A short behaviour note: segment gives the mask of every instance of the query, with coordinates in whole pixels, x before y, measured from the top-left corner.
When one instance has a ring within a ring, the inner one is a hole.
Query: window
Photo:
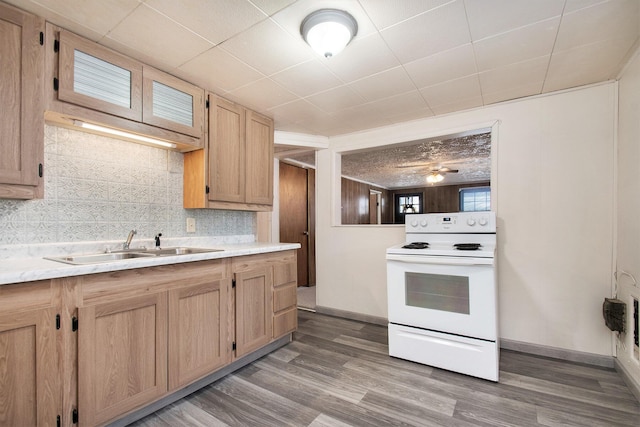
[[[423,213],[423,193],[413,193],[411,194],[395,194],[395,214],[394,216],[396,224],[404,224],[405,214]]]
[[[463,188],[459,190],[459,197],[460,211],[464,212],[481,211],[488,211],[491,209],[490,198],[490,187],[473,187],[471,188]]]

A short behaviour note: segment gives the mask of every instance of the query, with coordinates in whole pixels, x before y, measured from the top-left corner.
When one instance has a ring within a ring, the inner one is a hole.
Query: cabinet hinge
[[[59,415],[57,415],[56,425],[57,427],[61,427],[61,416]]]
[[[208,109],[210,105],[209,100],[206,100],[205,104],[205,108]]]
[[[205,193],[208,194],[210,193],[210,189],[208,185],[205,187]]]
[[[54,77],[53,82],[53,87],[54,91],[58,91],[59,83],[58,79]]]
[[[38,174],[41,179],[43,176],[43,164],[41,163],[39,163],[38,168]]]
[[[78,330],[78,320],[76,316],[72,317],[72,331],[74,332]]]
[[[55,53],[59,52],[60,43],[59,40],[54,40],[53,49]]]
[[[78,417],[78,413],[77,409],[74,409],[72,413],[72,422],[73,424],[77,424],[79,419]]]
[[[56,330],[59,330],[61,327],[61,321],[60,314],[56,314]]]
[[[232,344],[232,350],[236,350],[236,343],[235,340]]]
[[[235,288],[236,286],[236,280],[234,277],[232,280],[232,288]]]
[[[41,32],[39,34],[39,42],[41,46],[44,45],[44,34],[45,33]]]

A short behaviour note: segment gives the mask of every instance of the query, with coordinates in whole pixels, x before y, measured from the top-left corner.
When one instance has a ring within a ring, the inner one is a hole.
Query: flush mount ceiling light
[[[310,14],[302,22],[300,30],[305,41],[319,54],[329,58],[339,53],[353,38],[357,32],[357,22],[350,14],[344,11],[335,9],[321,9]]]
[[[79,127],[92,130],[97,132],[104,133],[111,135],[118,136],[130,139],[137,141],[158,145],[164,147],[171,148],[175,148],[178,146],[176,144],[128,132],[122,131],[115,129],[107,127],[96,125],[78,120],[73,120],[73,124]]]

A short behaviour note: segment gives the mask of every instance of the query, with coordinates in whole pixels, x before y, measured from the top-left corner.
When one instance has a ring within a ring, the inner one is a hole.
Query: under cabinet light
[[[139,141],[157,145],[169,148],[175,148],[178,146],[176,144],[148,137],[111,128],[84,122],[79,120],[74,120],[73,122],[75,126],[100,132],[131,139]]]

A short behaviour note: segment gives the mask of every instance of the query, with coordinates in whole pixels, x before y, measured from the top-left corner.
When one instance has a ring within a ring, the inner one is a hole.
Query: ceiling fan
[[[458,173],[459,169],[453,169],[446,167],[438,167],[430,170],[429,174],[428,174],[426,179],[428,183],[433,184],[442,181],[447,173]],[[431,166],[427,164],[417,165],[413,164],[415,165],[397,166],[400,168],[426,168]]]

